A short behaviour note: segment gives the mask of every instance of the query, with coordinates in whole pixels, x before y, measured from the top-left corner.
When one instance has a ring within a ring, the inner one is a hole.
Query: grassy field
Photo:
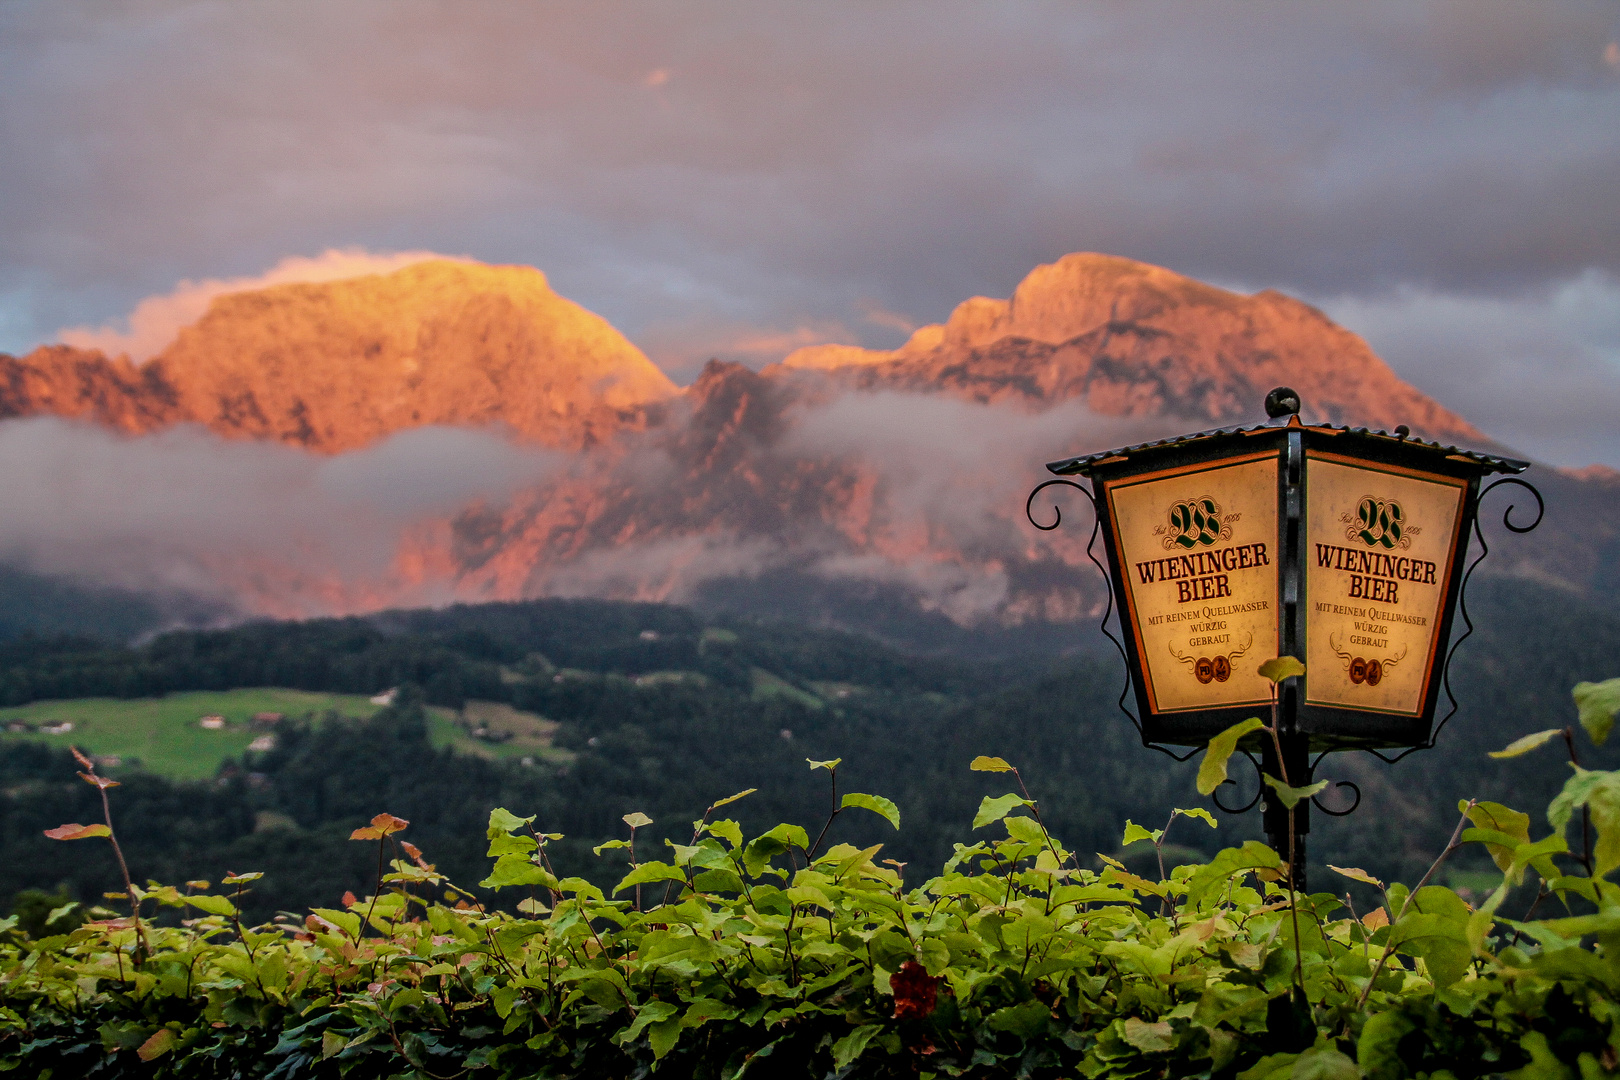
[[[253,688],[219,692],[187,692],[146,699],[99,698],[45,701],[0,710],[0,739],[28,739],[61,746],[74,745],[103,759],[111,771],[136,766],[177,779],[198,779],[213,776],[226,757],[240,758],[258,738],[273,738],[276,725],[254,721],[255,714],[278,713],[289,719],[320,719],[326,712],[366,719],[383,708],[363,696],[318,693],[276,688]],[[428,708],[432,743],[479,756],[554,761],[568,756],[550,745],[554,723],[495,702],[470,702],[463,713],[436,707]],[[221,717],[224,726],[204,728],[203,717]]]

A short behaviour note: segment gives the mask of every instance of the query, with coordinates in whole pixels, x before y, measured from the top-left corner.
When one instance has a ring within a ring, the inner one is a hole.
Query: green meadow
[[[213,776],[227,757],[241,759],[259,738],[274,738],[277,728],[293,720],[320,723],[328,714],[367,719],[383,709],[365,696],[323,693],[277,688],[246,688],[227,691],[193,691],[140,699],[91,698],[41,701],[0,711],[0,740],[31,740],[59,746],[73,745],[104,760],[107,769],[138,767],[176,779],[199,779]],[[472,701],[461,711],[431,706],[427,709],[433,745],[485,757],[559,761],[570,755],[550,744],[555,723],[499,703]],[[256,714],[280,713],[285,718],[275,723],[255,722]],[[222,718],[223,727],[203,727],[204,717]]]

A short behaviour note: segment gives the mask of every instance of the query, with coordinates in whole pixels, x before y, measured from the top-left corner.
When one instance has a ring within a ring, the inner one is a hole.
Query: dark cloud
[[[520,489],[545,482],[566,463],[552,452],[514,445],[497,432],[424,427],[399,434],[363,450],[331,458],[272,443],[225,441],[199,428],[183,427],[137,439],[50,417],[0,423],[0,500],[10,509],[0,521],[0,561],[135,590],[172,590],[225,599],[246,610],[300,616],[365,606],[369,588],[400,602],[427,603],[445,599],[449,581],[399,562],[413,529],[482,501],[498,503]]]
[[[355,0],[349,3],[15,3],[0,7],[0,141],[6,161],[0,212],[0,347],[24,348],[68,325],[102,325],[183,279],[235,278],[329,248],[426,249],[542,266],[560,291],[605,315],[681,378],[712,353],[759,362],[764,347],[829,332],[875,345],[893,345],[896,322],[936,321],[972,293],[1005,296],[1032,266],[1076,249],[1122,253],[1235,287],[1345,299],[1341,313],[1406,311],[1433,338],[1469,338],[1463,314],[1484,303],[1579,339],[1553,298],[1592,271],[1619,277],[1620,61],[1611,61],[1620,23],[1613,3],[1268,5],[1024,3],[497,5]],[[1558,411],[1543,395],[1507,429],[1469,412],[1482,426],[1547,456],[1579,455],[1620,463],[1613,423],[1581,440],[1526,419]],[[1469,388],[1471,369],[1459,360],[1392,347],[1399,372],[1423,386]],[[1613,338],[1585,349],[1578,384],[1606,401],[1620,400]]]

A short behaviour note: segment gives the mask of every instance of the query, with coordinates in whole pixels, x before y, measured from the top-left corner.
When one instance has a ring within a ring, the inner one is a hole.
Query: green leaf
[[[1415,1021],[1401,1012],[1389,1011],[1376,1013],[1367,1019],[1357,1043],[1357,1062],[1367,1080],[1402,1080],[1411,1072],[1400,1057],[1399,1046],[1402,1039],[1416,1028]]]
[[[986,1020],[986,1026],[992,1030],[1009,1032],[1019,1035],[1027,1040],[1043,1032],[1051,1021],[1050,1008],[1037,998],[1018,1005],[1008,1006],[995,1010]]]
[[[710,812],[740,800],[751,794],[756,792],[758,788],[749,788],[715,802],[708,808]]]
[[[592,849],[593,854],[600,856],[603,851],[615,849],[626,849],[631,847],[630,841],[623,839],[614,839],[595,846]]]
[[[172,1028],[164,1027],[159,1029],[138,1048],[137,1055],[143,1062],[149,1062],[170,1051],[178,1044],[179,1039],[177,1033]]]
[[[1305,675],[1306,671],[1305,665],[1296,658],[1291,656],[1283,656],[1266,661],[1259,666],[1258,673],[1274,683],[1279,683],[1287,678]]]
[[[874,1036],[882,1031],[882,1024],[867,1024],[856,1028],[833,1044],[834,1070],[843,1070],[852,1062],[860,1057]]]
[[[1032,805],[1029,801],[1017,794],[1009,794],[996,798],[984,796],[971,827],[977,829],[1000,820],[1017,807]]]
[[[1325,1039],[1319,1039],[1316,1045],[1300,1054],[1294,1063],[1290,1072],[1290,1080],[1361,1080],[1361,1073],[1355,1061],[1339,1051]]]
[[[884,797],[861,793],[848,793],[843,796],[841,808],[857,807],[869,810],[882,816],[898,831],[901,816],[894,802]]]
[[[1603,745],[1612,730],[1616,717],[1620,712],[1620,678],[1613,678],[1600,683],[1581,682],[1574,687],[1572,693],[1579,712],[1579,721],[1595,744]]]
[[[970,765],[972,771],[994,772],[996,773],[1014,771],[1014,767],[1000,757],[985,756],[981,755],[974,758]]]
[[[1553,728],[1527,735],[1515,740],[1501,750],[1490,752],[1488,756],[1495,759],[1506,759],[1520,756],[1541,746],[1562,734],[1563,728]]]
[[[235,916],[237,908],[227,897],[202,894],[185,897],[186,903],[208,914],[226,916]]]
[[[1282,865],[1280,857],[1267,845],[1258,841],[1245,841],[1241,848],[1228,848],[1220,852],[1206,865],[1196,868],[1188,879],[1188,905],[1195,905],[1213,890],[1221,887],[1236,874],[1255,869],[1278,870]]]
[[[1530,840],[1529,830],[1530,816],[1495,802],[1479,802],[1470,807],[1464,802],[1464,814],[1478,829],[1494,831],[1504,835],[1512,841],[1507,844],[1487,842],[1487,850],[1499,869],[1506,871],[1513,863],[1514,849]]]
[[[1359,868],[1343,868],[1330,864],[1326,864],[1329,870],[1349,879],[1374,886],[1381,890],[1385,887],[1383,882]]]
[[[622,820],[632,829],[638,828],[653,824],[653,819],[641,812],[634,812],[629,814],[623,815]]]
[[[1129,1017],[1124,1020],[1122,1026],[1122,1037],[1130,1045],[1145,1052],[1165,1052],[1173,1049],[1175,1044],[1173,1029],[1170,1023],[1166,1021],[1148,1023],[1136,1017]]]
[[[1264,775],[1264,782],[1276,792],[1278,800],[1289,809],[1293,809],[1298,803],[1319,793],[1328,786],[1329,780],[1323,780],[1304,787],[1292,787],[1269,775]]]
[[[838,758],[821,761],[806,758],[812,771],[819,769],[835,770],[840,763],[842,759]]]
[[[1390,928],[1389,941],[1403,952],[1424,959],[1436,988],[1442,988],[1456,982],[1466,974],[1473,952],[1467,933],[1471,910],[1452,890],[1438,886],[1427,886],[1413,894],[1407,913]]]
[[[488,877],[479,883],[483,888],[499,888],[511,886],[540,885],[551,887],[557,885],[556,878],[522,854],[508,854],[498,858]]]
[[[534,815],[527,817],[520,818],[503,808],[496,808],[491,811],[489,816],[487,838],[492,839],[499,835],[513,832],[536,820]]]
[[[1575,773],[1549,807],[1548,816],[1556,835],[1562,836],[1574,810],[1585,807],[1598,836],[1592,850],[1594,878],[1601,878],[1620,866],[1620,773],[1576,768]]]
[[[1183,809],[1179,808],[1174,811],[1175,815],[1202,820],[1212,828],[1218,828],[1218,822],[1207,809],[1198,808]]]
[[[682,1023],[676,1019],[667,1019],[649,1025],[647,1029],[650,1045],[654,1053],[655,1059],[660,1059],[667,1055],[678,1042],[682,1029]]]
[[[1209,796],[1227,779],[1228,762],[1242,737],[1265,726],[1259,717],[1251,717],[1227,729],[1214,737],[1210,741],[1197,775],[1197,789],[1201,795]]]
[[[1600,771],[1587,770],[1572,764],[1574,775],[1569,778],[1558,796],[1548,806],[1548,822],[1554,830],[1561,833],[1565,830],[1574,810],[1584,805],[1592,789],[1603,781],[1608,774]]]
[[[682,870],[659,861],[650,861],[642,863],[630,871],[611,891],[615,895],[634,885],[657,881],[676,881],[684,884],[687,878]]]
[[[617,1035],[613,1037],[613,1041],[625,1046],[635,1041],[649,1025],[665,1022],[677,1017],[679,1010],[675,1004],[656,1000],[645,1003],[637,1010],[635,1018],[630,1025]]]
[[[1122,841],[1122,846],[1128,846],[1142,840],[1146,840],[1156,843],[1162,834],[1160,830],[1150,830],[1136,824],[1128,819]]]

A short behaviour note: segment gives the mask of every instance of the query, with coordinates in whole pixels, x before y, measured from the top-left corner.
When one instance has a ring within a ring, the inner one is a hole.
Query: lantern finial
[[[1264,407],[1268,416],[1274,419],[1297,414],[1301,411],[1300,397],[1293,389],[1286,387],[1278,387],[1270,391],[1265,400]]]

